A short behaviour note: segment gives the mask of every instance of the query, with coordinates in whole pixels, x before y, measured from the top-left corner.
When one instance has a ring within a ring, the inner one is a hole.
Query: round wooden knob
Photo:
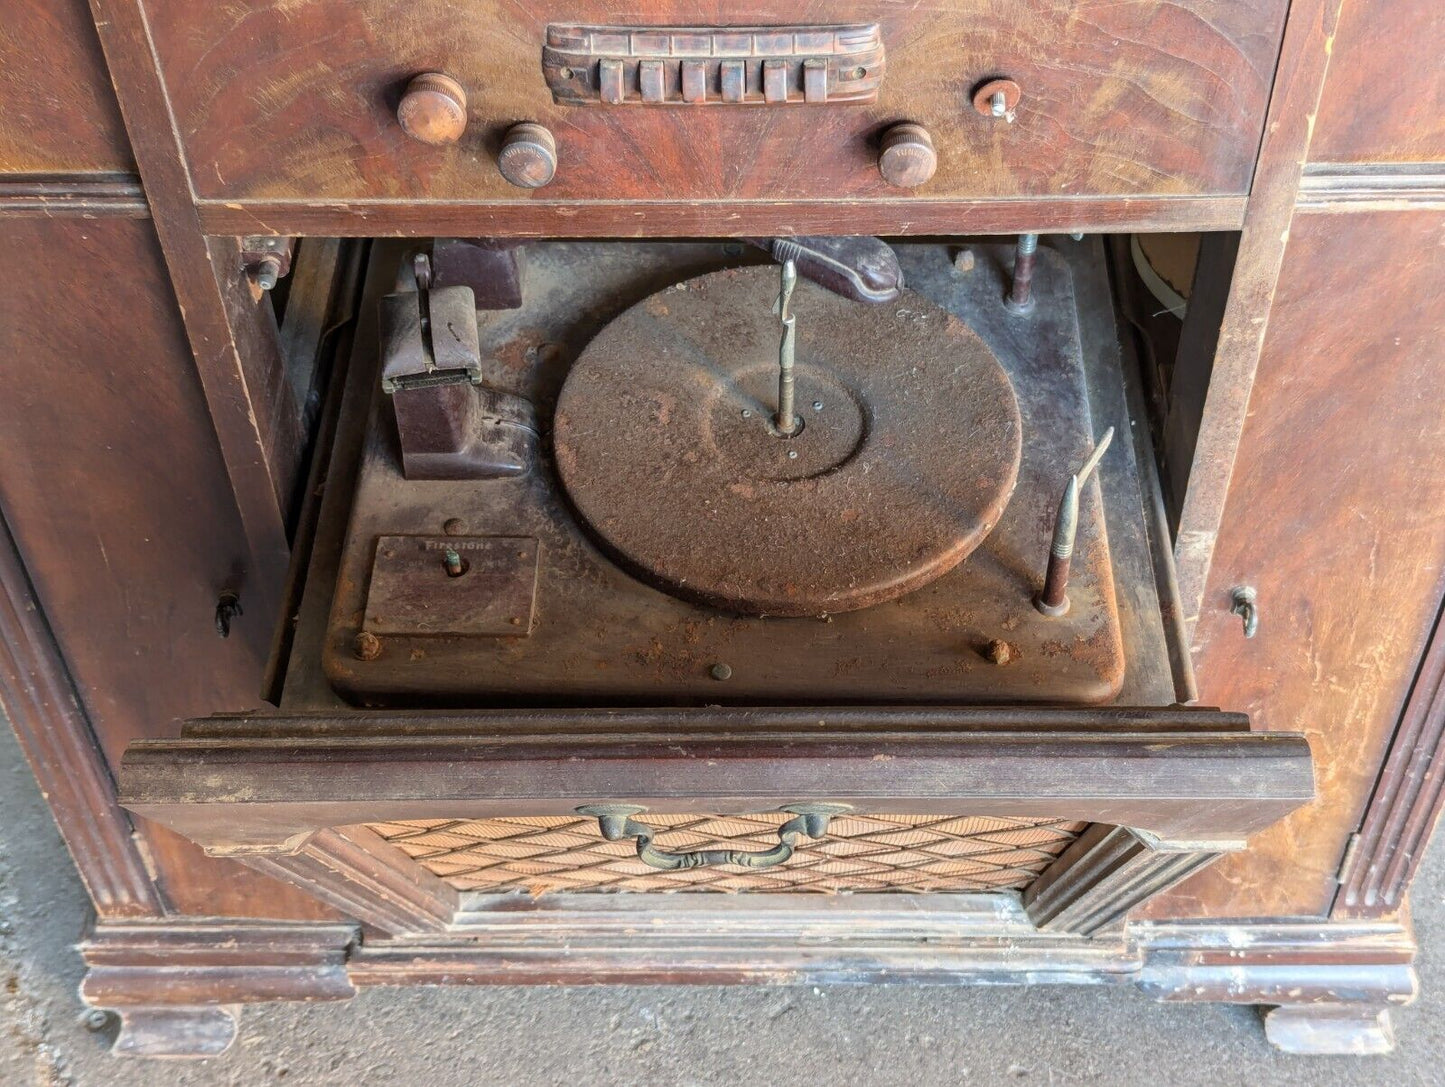
[[[413,138],[428,145],[441,146],[456,143],[465,131],[467,120],[467,97],[464,88],[455,80],[441,73],[429,72],[417,76],[410,81],[397,108],[398,120],[404,130]]]
[[[884,180],[892,186],[907,188],[917,187],[930,180],[936,169],[937,157],[931,136],[920,124],[904,123],[891,127],[884,133],[878,165]]]
[[[547,127],[531,122],[514,125],[504,136],[498,156],[498,167],[504,178],[513,185],[526,188],[539,188],[551,182],[557,169],[557,157],[555,140]]]

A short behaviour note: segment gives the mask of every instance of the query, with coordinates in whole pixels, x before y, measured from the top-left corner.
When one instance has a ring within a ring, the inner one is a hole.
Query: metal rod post
[[[797,418],[795,408],[794,362],[795,358],[795,319],[790,310],[791,299],[797,280],[796,263],[791,259],[783,262],[781,274],[781,291],[777,306],[779,317],[782,324],[782,334],[779,349],[779,381],[778,410],[775,419],[776,429],[781,436],[791,436],[797,430]]]
[[[1077,531],[1079,507],[1079,482],[1077,476],[1071,476],[1059,505],[1054,528],[1043,589],[1034,600],[1035,607],[1044,614],[1053,617],[1064,615],[1069,607],[1067,591],[1072,555]]]
[[[1114,428],[1110,427],[1104,433],[1077,473],[1070,477],[1058,508],[1050,548],[1043,589],[1034,599],[1034,605],[1041,613],[1056,618],[1066,613],[1070,607],[1067,592],[1072,556],[1077,535],[1081,488],[1095,470],[1113,440]]]
[[[1020,234],[1018,240],[1010,293],[1007,299],[1007,307],[1014,312],[1024,312],[1032,307],[1031,284],[1035,265],[1038,240],[1038,234]]]

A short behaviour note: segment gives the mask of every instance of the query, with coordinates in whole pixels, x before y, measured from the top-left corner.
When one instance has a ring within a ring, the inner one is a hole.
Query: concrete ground
[[[0,722],[0,1083],[4,1087],[164,1087],[168,1085],[415,1087],[566,1085],[816,1084],[885,1085],[1147,1086],[1445,1084],[1445,850],[1436,848],[1413,896],[1418,933],[1424,945],[1421,1000],[1394,1013],[1399,1046],[1389,1057],[1302,1058],[1280,1055],[1268,1046],[1252,1008],[1155,1004],[1130,989],[947,989],[910,986],[842,988],[421,988],[366,991],[348,1004],[251,1006],[243,1012],[239,1039],[227,1054],[207,1061],[151,1061],[110,1057],[104,1035],[87,1031],[77,989],[83,968],[73,947],[88,923],[88,901],[8,727]]]

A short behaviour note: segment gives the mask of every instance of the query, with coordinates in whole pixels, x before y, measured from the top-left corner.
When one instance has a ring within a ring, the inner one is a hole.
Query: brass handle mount
[[[819,839],[826,835],[830,819],[851,810],[851,805],[828,803],[800,803],[780,809],[795,816],[778,827],[779,844],[770,849],[759,851],[724,849],[700,850],[678,853],[658,849],[651,842],[660,831],[630,817],[647,811],[644,807],[616,804],[589,805],[576,809],[579,814],[597,817],[603,837],[609,841],[635,839],[638,858],[650,866],[664,870],[677,870],[727,864],[756,869],[775,867],[787,861],[793,854],[800,837]]]

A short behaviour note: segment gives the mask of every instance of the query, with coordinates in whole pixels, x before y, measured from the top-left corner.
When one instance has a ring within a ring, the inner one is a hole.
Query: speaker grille
[[[970,816],[848,814],[834,817],[823,840],[802,839],[790,860],[771,869],[749,869],[729,865],[669,871],[655,869],[638,860],[634,841],[609,842],[602,838],[595,818],[578,816],[513,817],[475,820],[426,819],[368,824],[369,828],[461,891],[523,890],[535,894],[574,891],[869,892],[988,891],[1023,888],[1077,837],[1086,824],[1072,821]],[[706,848],[767,849],[777,844],[776,830],[791,815],[775,812],[728,816],[647,814],[634,817],[656,829],[655,847],[674,852]]]

